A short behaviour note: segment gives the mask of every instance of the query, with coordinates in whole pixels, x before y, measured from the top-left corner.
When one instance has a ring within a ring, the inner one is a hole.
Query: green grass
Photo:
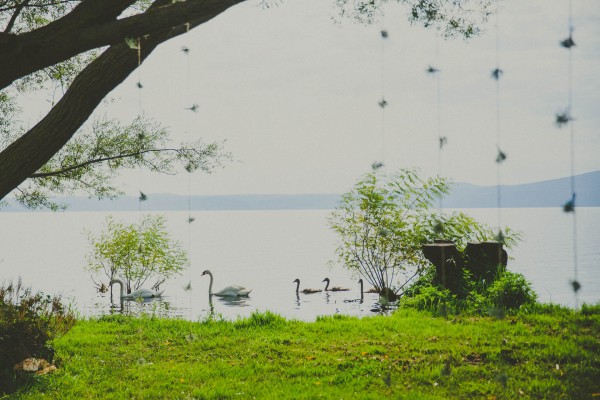
[[[448,320],[423,312],[402,310],[389,317],[354,318],[337,316],[321,318],[312,323],[286,320],[270,313],[257,314],[236,322],[216,321],[196,322],[148,318],[131,318],[116,316],[80,321],[66,336],[55,342],[59,370],[53,374],[36,377],[11,399],[245,399],[320,398],[343,399],[530,399],[585,399],[600,398],[600,306],[595,306],[576,312],[558,308],[542,307],[533,314],[514,316],[500,320],[484,317],[458,317]]]

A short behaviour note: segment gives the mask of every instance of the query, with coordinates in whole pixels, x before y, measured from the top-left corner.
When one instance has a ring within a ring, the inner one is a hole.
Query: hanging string
[[[573,279],[571,283],[574,292],[575,302],[575,309],[578,309],[578,293],[581,288],[581,285],[578,279],[578,259],[577,236],[577,219],[575,211],[576,190],[575,185],[575,132],[572,114],[573,106],[573,59],[572,48],[576,46],[573,37],[574,27],[573,23],[572,0],[568,1],[568,26],[569,34],[568,38],[560,42],[561,46],[568,50],[568,102],[566,110],[561,114],[556,114],[556,123],[559,128],[566,124],[569,124],[570,160],[570,182],[571,198],[563,205],[563,210],[568,213],[572,213],[572,241],[573,263]]]
[[[442,135],[442,126],[441,103],[442,99],[441,94],[441,86],[440,71],[437,67],[439,64],[439,37],[436,33],[435,40],[435,66],[430,65],[425,71],[430,75],[435,76],[436,82],[436,127],[435,131],[437,135],[436,140],[438,149],[437,160],[437,173],[438,177],[442,178],[442,155],[443,149],[447,142],[447,137]],[[437,211],[438,216],[434,226],[434,235],[444,240],[443,204],[443,198],[441,195],[439,199]],[[446,265],[447,261],[445,244],[442,244],[440,248],[441,252],[441,259],[442,281],[443,286],[446,287]]]
[[[138,89],[142,89],[144,87],[143,86],[141,82],[141,67],[140,69],[141,63],[141,41],[139,37],[137,40],[137,45],[136,47],[137,51],[137,55],[138,69],[137,67],[138,80],[137,85]],[[141,113],[142,108],[142,104],[141,91],[138,91],[138,104],[139,110]]]
[[[191,177],[192,169],[188,165],[187,172],[188,172],[187,179],[187,192],[188,230],[188,245],[191,249],[191,224],[194,220],[191,214]],[[190,100],[191,96],[190,92],[191,88],[191,67],[189,53],[189,49],[183,46],[182,51],[186,56],[187,66],[186,104],[190,104]],[[191,124],[189,112],[186,121],[186,138],[188,145],[190,142],[190,128]],[[189,109],[196,112],[196,107],[192,106]]]
[[[139,210],[138,219],[139,238],[138,239],[139,243],[138,252],[143,253],[143,244],[144,236],[142,231],[143,227],[142,224],[144,217],[142,211],[142,203],[148,199],[146,195],[142,190],[142,175],[143,155],[140,153],[140,163],[138,167],[139,178],[138,187],[140,195],[138,199]],[[143,87],[142,82],[142,46],[141,39],[137,37],[137,43],[136,47],[137,51],[137,71],[138,79],[137,83],[138,93],[138,119],[143,115],[142,92]],[[145,132],[141,130],[138,134],[138,139],[140,142],[140,151],[142,148],[142,144],[144,140]],[[143,358],[139,358],[138,363],[142,364],[147,361]],[[153,289],[159,291],[158,283]],[[141,375],[143,380],[145,373],[142,371]],[[142,302],[138,300],[138,305],[142,304]]]
[[[187,168],[187,245],[188,255],[191,255],[191,250],[192,246],[191,239],[192,236],[191,231],[191,225],[194,220],[191,214],[191,167]],[[186,105],[190,103],[190,84],[191,70],[189,52],[189,48],[184,46],[181,50],[186,58],[186,80],[185,101]],[[192,288],[191,283],[192,279],[191,272],[191,258],[190,260],[190,265],[188,269],[188,283],[184,289],[189,293],[188,297],[189,303],[189,320],[192,320],[193,314],[193,306],[191,290]],[[186,116],[185,131],[187,143],[190,143],[190,118],[189,114]]]
[[[140,163],[138,166],[139,182],[138,180],[139,190],[138,204],[139,208],[138,211],[139,246],[138,250],[140,254],[143,252],[143,220],[144,220],[142,203],[147,200],[147,196],[142,189],[143,189],[143,155],[140,153]],[[138,118],[142,118],[143,114],[142,91],[143,88],[141,70],[142,57],[141,56],[141,39],[137,38],[135,47],[137,51],[137,67],[138,81],[136,85],[138,89]],[[145,138],[145,132],[141,131],[138,134],[138,139],[140,142],[140,146],[139,150],[141,150],[143,146],[143,142]],[[159,289],[160,281],[151,289],[158,291]]]
[[[500,48],[499,43],[500,39],[499,18],[499,5],[496,9],[495,30],[495,44],[496,62],[495,69],[492,70],[491,76],[495,81],[496,133],[496,147],[497,153],[496,160],[496,194],[497,224],[498,230],[496,240],[502,244],[504,241],[504,236],[502,232],[502,184],[501,166],[508,156],[501,150],[501,128],[500,105],[500,79],[504,71],[500,67]],[[501,250],[499,246],[499,261],[501,256]]]
[[[442,117],[441,110],[442,112],[441,101],[442,103],[441,94],[441,75],[438,70],[435,75],[436,79],[436,106],[437,132],[439,144],[438,149],[438,176],[442,178],[442,171],[443,161],[442,159],[443,149],[447,142],[447,138],[442,135]],[[435,43],[435,59],[436,65],[439,65],[439,35],[436,34]],[[440,196],[439,201],[439,213],[441,217],[443,206],[443,198],[444,197]]]
[[[372,168],[376,170],[382,167],[385,163],[386,132],[385,131],[386,124],[385,123],[385,108],[387,107],[388,103],[385,97],[385,43],[388,37],[388,32],[383,28],[380,32],[382,41],[381,48],[380,66],[381,84],[381,99],[378,103],[381,109],[381,146],[380,161],[372,164]]]
[[[436,81],[436,131],[437,136],[435,139],[438,144],[437,165],[437,171],[438,177],[442,176],[443,163],[442,156],[443,149],[447,142],[447,137],[442,135],[442,109],[441,104],[442,100],[441,95],[441,85],[440,70],[436,67],[439,63],[439,37],[436,33],[435,40],[435,66],[429,66],[426,70],[427,73],[435,77]],[[443,198],[440,196],[438,206],[438,213],[441,221],[441,219],[443,204]]]
[[[193,321],[193,302],[191,280],[192,282],[192,262],[191,258],[192,240],[192,224],[195,220],[191,213],[191,198],[192,176],[193,168],[189,163],[186,167],[187,175],[187,241],[188,253],[190,256],[190,264],[188,270],[188,277],[189,281],[185,288],[185,290],[189,292],[189,320]],[[188,106],[191,102],[191,70],[190,49],[184,45],[181,49],[186,58],[186,80],[185,101]],[[190,132],[191,122],[191,116],[189,113],[186,117],[185,128],[186,139],[188,144],[191,143],[191,136]],[[198,108],[197,103],[185,108],[195,113]],[[186,22],[186,32],[189,32],[190,25]],[[190,326],[190,338],[193,338],[191,324]]]
[[[142,163],[141,158],[138,167],[139,180],[138,183],[139,194],[138,203],[139,208],[138,212],[139,234],[139,246],[138,250],[141,254],[143,250],[142,245],[143,239],[142,226],[143,218],[142,203],[147,200],[147,195],[142,191],[143,183]],[[138,37],[136,46],[137,52],[137,68],[138,80],[137,84],[138,92],[138,118],[143,115],[142,96],[142,90],[143,86],[141,82],[141,41]],[[144,137],[144,132],[138,132],[138,140],[143,143]],[[142,147],[140,142],[140,151]],[[154,289],[158,290],[158,286]]]
[[[492,71],[491,76],[495,81],[495,88],[496,128],[495,137],[497,154],[496,159],[496,193],[497,229],[496,242],[498,243],[497,248],[497,262],[498,274],[503,270],[503,246],[505,241],[505,237],[502,231],[502,181],[501,166],[508,156],[501,150],[501,133],[500,92],[500,81],[503,71],[500,67],[500,36],[499,17],[500,13],[499,4],[497,3],[495,23],[495,51],[496,59],[495,67]]]
[[[138,65],[137,69],[138,79],[137,85],[138,91],[138,115],[141,117],[143,114],[142,96],[142,92],[143,86],[141,76],[141,42],[140,38],[137,38],[136,48],[137,52],[137,61]],[[142,218],[142,202],[147,201],[147,196],[142,190],[142,163],[140,163],[138,167],[139,179],[139,196],[138,200],[139,212],[139,219],[141,224]],[[138,132],[138,138],[141,142],[144,138],[144,132]]]

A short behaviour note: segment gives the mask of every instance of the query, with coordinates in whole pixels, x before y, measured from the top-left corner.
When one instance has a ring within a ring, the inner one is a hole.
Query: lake
[[[334,259],[335,235],[326,225],[330,211],[320,210],[298,211],[193,211],[194,223],[188,224],[188,212],[160,212],[166,217],[168,230],[189,254],[192,266],[181,275],[163,284],[164,296],[162,300],[145,303],[126,302],[124,306],[129,310],[194,320],[202,319],[213,313],[228,319],[246,316],[257,310],[269,310],[289,318],[313,321],[318,315],[345,314],[358,316],[373,315],[377,294],[365,294],[365,302],[350,301],[360,298],[357,278],[338,266],[330,266],[329,261]],[[60,294],[74,304],[81,316],[92,316],[115,312],[108,295],[97,293],[86,266],[86,256],[91,250],[85,231],[97,233],[104,229],[107,212],[0,212],[0,281],[7,282],[22,276],[25,285],[48,294]],[[573,277],[572,216],[554,208],[502,209],[502,223],[523,233],[523,242],[510,252],[509,269],[523,274],[533,285],[541,301],[575,306],[575,298],[569,282]],[[597,303],[600,299],[600,208],[577,208],[578,276],[582,286],[578,296],[578,303]],[[210,305],[208,297],[209,277],[200,275],[205,268],[214,272],[214,290],[235,283],[254,289],[249,298],[238,302],[228,302],[215,298]],[[348,287],[351,291],[296,296],[294,279],[300,278],[302,287],[323,288],[322,279],[329,277],[333,285]],[[493,209],[468,209],[463,211],[481,221],[495,226],[498,212]],[[140,212],[111,212],[115,219],[128,223],[140,221]],[[191,281],[191,290],[184,289]]]

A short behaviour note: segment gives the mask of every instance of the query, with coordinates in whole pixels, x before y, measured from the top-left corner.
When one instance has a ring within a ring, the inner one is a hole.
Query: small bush
[[[0,394],[9,392],[15,389],[18,382],[14,370],[14,365],[30,357],[43,358],[50,362],[53,362],[53,351],[48,342],[65,333],[75,324],[75,317],[73,311],[62,304],[61,298],[57,296],[53,297],[39,293],[32,293],[31,289],[23,287],[21,279],[15,284],[11,283],[0,286]]]
[[[487,289],[487,293],[486,297],[492,302],[493,306],[507,310],[515,310],[524,305],[535,303],[537,296],[533,290],[530,283],[520,274],[508,271],[504,271]]]
[[[530,283],[520,274],[508,271],[504,271],[493,281],[489,283],[473,280],[472,275],[467,271],[463,270],[459,293],[453,294],[447,289],[440,285],[433,283],[433,273],[429,271],[416,281],[414,285],[406,291],[401,300],[401,306],[430,311],[434,314],[440,314],[440,310],[443,310],[442,314],[451,313],[457,313],[476,315],[502,315],[506,312],[516,311],[526,305],[531,307],[536,304],[537,295],[533,290]]]
[[[447,306],[456,303],[456,297],[451,294],[449,290],[437,285],[431,284],[427,285],[419,285],[419,288],[407,294],[401,298],[401,305],[404,306],[421,310],[425,310],[434,311],[439,309],[443,305]]]

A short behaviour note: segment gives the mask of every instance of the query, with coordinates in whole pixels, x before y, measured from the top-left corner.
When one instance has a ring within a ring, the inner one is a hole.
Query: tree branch
[[[77,0],[64,0],[60,1],[50,1],[47,3],[28,4],[27,8],[43,8],[51,6],[60,4],[64,4],[72,2],[74,2]],[[4,2],[0,2],[0,12],[6,12],[4,11],[14,10],[19,7],[19,4],[15,5],[7,6],[8,1],[2,1]]]
[[[133,71],[139,66],[137,51],[133,51],[123,42],[110,47],[90,64],[78,75],[62,98],[40,122],[0,153],[0,165],[4,166],[0,172],[0,200],[43,166],[64,146],[87,119],[106,95],[122,82]],[[160,43],[188,31],[188,26],[180,25],[140,38],[142,48],[141,61],[145,59]],[[205,1],[212,5],[209,12],[200,13],[190,24],[190,28],[204,23],[242,0]],[[0,77],[2,77],[7,57],[0,57]],[[202,2],[194,1],[196,5]],[[201,8],[204,12],[207,8]]]
[[[103,157],[94,159],[78,164],[67,167],[60,170],[53,171],[44,173],[35,173],[31,175],[31,178],[46,178],[50,177],[63,175],[68,172],[88,166],[94,164],[114,160],[132,157],[148,153],[159,152],[179,152],[181,149],[169,148],[165,148],[163,149],[149,149],[136,152],[121,154],[115,156],[107,157]]]
[[[8,33],[10,32],[23,8],[26,7],[31,0],[24,0],[24,1],[16,6],[12,16],[7,25],[4,31],[4,33]]]
[[[0,89],[10,85],[14,80],[36,71],[66,60],[78,54],[100,47],[122,43],[129,37],[139,37],[156,34],[189,23],[191,27],[207,21],[232,6],[246,0],[188,0],[184,2],[173,2],[169,0],[156,0],[146,12],[122,19],[116,18],[136,0],[85,0],[67,15],[39,29],[18,35],[9,35],[0,41],[0,79]]]

